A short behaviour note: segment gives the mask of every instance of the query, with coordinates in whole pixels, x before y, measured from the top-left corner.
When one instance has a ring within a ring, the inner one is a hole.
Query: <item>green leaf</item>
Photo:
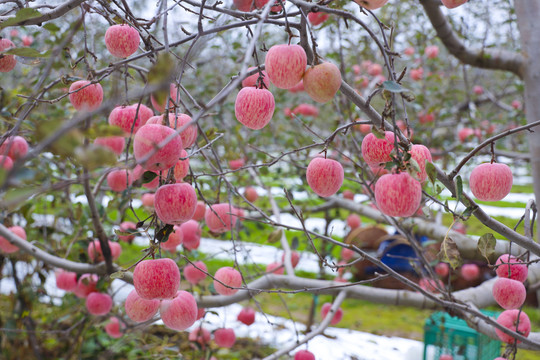
[[[32,48],[27,47],[23,47],[21,48],[13,48],[2,53],[5,53],[3,54],[15,55],[23,57],[45,58],[49,57],[51,53],[51,51],[49,50],[43,53],[41,53],[38,51]]]
[[[458,249],[457,245],[451,237],[446,237],[441,244],[440,251],[436,257],[441,261],[448,263],[454,270],[460,266],[463,262]]]
[[[274,243],[278,242],[281,238],[283,233],[283,230],[281,229],[274,229],[276,230],[272,231],[268,237],[268,242],[270,243]]]
[[[155,179],[158,175],[158,174],[152,171],[145,171],[143,175],[143,182],[144,184],[149,183]]]
[[[110,275],[110,279],[120,279],[124,277],[124,271],[119,271],[115,272],[111,274]]]
[[[0,29],[4,28],[8,26],[15,25],[23,21],[33,18],[38,17],[42,15],[39,11],[32,8],[24,8],[20,10],[19,10],[14,17],[8,19],[0,24]]]
[[[431,183],[434,184],[437,178],[437,175],[435,166],[430,162],[426,162],[426,171]]]
[[[77,162],[85,167],[89,170],[94,170],[101,167],[108,166],[114,166],[117,162],[117,158],[116,154],[109,149],[101,146],[91,144],[86,147],[77,147],[74,152],[75,152],[75,158]]]
[[[111,125],[106,123],[101,123],[92,126],[83,133],[92,140],[98,137],[120,136],[124,136],[126,134],[120,127]]]
[[[298,249],[299,244],[299,240],[298,237],[294,236],[292,239],[291,246],[291,250],[294,250]]]
[[[474,210],[475,209],[471,207],[467,207],[462,214],[462,216],[467,218],[471,216]]]
[[[158,55],[157,61],[154,66],[153,65],[148,74],[148,82],[153,85],[159,85],[165,83],[169,83],[172,79],[176,64],[172,57],[169,53],[162,53]],[[168,85],[166,89],[155,92],[153,95],[157,103],[164,104],[170,92]]]
[[[457,199],[458,203],[461,199],[463,191],[463,187],[462,180],[460,175],[459,174],[456,178],[457,197]]]
[[[481,255],[485,258],[489,264],[490,262],[489,258],[493,256],[495,252],[496,240],[493,234],[491,233],[486,233],[480,237],[478,241],[477,248]]]
[[[387,80],[382,83],[382,87],[386,90],[393,93],[400,93],[410,91],[409,89],[403,87],[399,84],[393,81],[391,81]]]
[[[51,32],[56,32],[60,30],[60,27],[53,23],[48,23],[44,25],[43,24],[43,28]]]
[[[375,136],[378,139],[385,139],[385,132],[379,129],[378,129],[374,126],[372,126],[371,131]]]
[[[169,235],[173,232],[174,228],[175,227],[171,224],[168,224],[163,227],[156,232],[156,236],[155,238],[160,242],[164,242],[168,240]]]

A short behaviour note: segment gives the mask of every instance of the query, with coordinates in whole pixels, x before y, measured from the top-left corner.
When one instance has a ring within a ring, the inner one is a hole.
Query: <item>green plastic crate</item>
[[[441,312],[437,312],[427,319],[424,326],[424,360],[438,360],[441,355],[446,354],[452,355],[454,360],[492,360],[500,355],[501,346],[501,342],[493,339],[470,328],[464,320],[456,317],[452,317],[446,313]],[[482,310],[484,314],[491,317],[497,317],[499,313]]]

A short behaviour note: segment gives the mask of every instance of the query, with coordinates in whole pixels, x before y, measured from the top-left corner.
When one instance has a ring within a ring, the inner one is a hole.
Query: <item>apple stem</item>
[[[491,144],[491,162],[489,163],[493,164],[495,161],[494,143],[493,141]]]

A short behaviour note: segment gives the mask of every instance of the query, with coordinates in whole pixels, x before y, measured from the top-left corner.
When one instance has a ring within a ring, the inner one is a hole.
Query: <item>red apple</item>
[[[174,84],[171,83],[170,86],[169,95],[170,93],[169,107],[171,110],[174,106],[174,102],[175,104],[178,100],[177,96],[178,92],[178,87]],[[158,103],[154,96],[152,94],[151,99],[151,103],[153,107],[157,112],[162,113],[165,111],[166,103],[166,99],[163,99],[161,103]]]
[[[385,131],[385,136],[383,139],[379,139],[372,133],[366,135],[362,141],[361,149],[364,160],[369,164],[378,164],[387,162],[392,160],[390,154],[394,148],[394,133],[389,131]]]
[[[377,76],[382,75],[383,71],[383,67],[379,64],[375,63],[371,63],[373,64],[370,64],[367,70],[368,74],[371,76]]]
[[[302,79],[301,81],[294,86],[288,89],[289,92],[295,93],[304,91],[304,87]]]
[[[80,298],[86,298],[89,294],[97,291],[97,285],[98,279],[97,275],[93,274],[83,274],[79,279],[77,283],[77,287],[73,291],[76,296]]]
[[[303,76],[307,65],[307,57],[303,48],[298,45],[292,45],[283,44],[273,46],[267,51],[265,62],[266,70],[270,79],[275,86],[282,89],[288,89],[293,87],[299,83]]]
[[[300,255],[297,252],[293,251],[291,253],[291,264],[294,269],[298,264],[300,259]],[[285,253],[283,253],[281,260],[282,263],[286,262],[285,261]]]
[[[360,227],[361,223],[361,218],[356,214],[351,214],[346,218],[347,225],[352,229],[350,230]]]
[[[242,284],[242,278],[240,272],[239,272],[231,267],[223,267],[218,269],[214,276],[215,279],[213,283],[215,289],[218,294],[223,295],[232,295],[237,293]]]
[[[475,85],[474,87],[473,85],[473,92],[477,95],[481,95],[485,92],[484,91],[483,87],[479,85]]]
[[[194,329],[189,333],[188,340],[193,342],[197,342],[200,346],[204,348],[205,345],[209,344],[211,339],[211,335],[209,331],[208,330],[201,327],[199,327]]]
[[[247,200],[251,202],[255,202],[258,198],[257,190],[251,187],[246,187],[244,191],[244,196]]]
[[[125,145],[125,141],[124,137],[120,136],[112,136],[108,137],[99,137],[94,140],[94,144],[97,145],[108,148],[112,151],[117,155],[121,155],[123,153]]]
[[[199,221],[203,220],[205,215],[206,209],[206,204],[202,201],[198,201],[196,207],[195,212],[192,218],[192,220]]]
[[[274,97],[271,92],[265,89],[260,89],[253,87],[245,87],[240,90],[237,96],[235,103],[235,114],[238,121],[250,129],[257,130],[261,129],[269,123],[273,115],[275,107]]]
[[[242,87],[256,87],[257,85],[257,81],[261,73],[257,72],[254,74],[246,77],[242,82]],[[265,88],[268,88],[271,82],[270,81],[266,72],[266,71],[262,70],[262,80]],[[256,69],[258,67],[249,67],[248,70],[249,71]],[[250,1],[251,3],[251,0],[247,0]]]
[[[0,155],[0,168],[2,168],[6,170],[7,171],[11,170],[13,166],[13,160],[8,156],[4,155]]]
[[[103,90],[100,84],[96,83],[92,84],[89,80],[80,80],[72,83],[69,89],[69,100],[76,110],[85,111],[93,111],[100,107],[103,100]]]
[[[469,0],[441,0],[444,6],[450,9],[455,8],[462,5],[468,1]]]
[[[173,260],[166,258],[151,260],[144,260],[137,264],[133,273],[133,283],[138,294],[141,298],[149,300],[156,299],[169,299],[175,296],[180,284],[180,272],[177,265]]]
[[[121,326],[119,321],[117,317],[112,317],[109,319],[109,323],[105,326],[105,330],[110,337],[115,338],[119,338],[123,336],[123,334],[121,330]]]
[[[414,144],[416,145],[412,145],[410,153],[412,158],[416,161],[420,169],[420,171],[414,174],[420,182],[424,182],[428,176],[426,170],[426,162],[432,162],[432,158],[431,153],[428,148],[423,145],[419,144]]]
[[[497,266],[496,271],[497,276],[501,277],[508,278],[522,282],[526,281],[528,274],[528,269],[527,265],[517,258],[508,254],[502,254],[498,259],[495,265]]]
[[[206,224],[210,230],[215,233],[223,233],[231,230],[235,225],[238,219],[236,215],[238,215],[238,209],[231,205],[227,203],[221,203],[210,206],[210,208],[206,210],[205,215],[205,220]]]
[[[0,60],[0,72],[9,72],[14,69],[15,66],[17,62],[14,55],[4,55]],[[15,48],[15,46],[11,40],[3,38],[1,39],[0,40],[0,52],[2,52],[12,49],[10,48]]]
[[[114,108],[111,112],[108,119],[109,124],[121,128],[125,132],[129,134],[133,132],[134,135],[149,119],[148,114],[149,116],[148,110],[151,116],[151,110],[144,105],[134,104],[135,105],[123,106],[119,106]]]
[[[310,22],[312,26],[316,26],[321,24],[325,22],[329,17],[329,14],[323,12],[319,12],[313,13],[315,12],[311,12],[307,15],[309,23]]]
[[[272,273],[278,275],[283,275],[284,273],[284,268],[283,263],[277,262],[273,262],[269,264],[268,264],[265,271],[267,273]]]
[[[199,247],[201,235],[201,230],[199,225],[197,221],[193,220],[190,220],[180,225],[180,229],[182,230],[183,236],[183,246],[185,249],[192,250],[196,249]]]
[[[0,237],[0,251],[6,254],[17,252],[19,249],[17,246],[11,243],[5,238],[1,236]],[[22,227],[18,226],[13,226],[8,228],[8,230],[20,238],[26,241],[27,237],[25,230]]]
[[[294,108],[291,113],[294,114],[299,114],[305,116],[317,117],[319,114],[319,112],[318,108],[312,105],[303,103]]]
[[[117,192],[122,192],[127,189],[127,187],[132,185],[133,177],[131,171],[124,169],[117,169],[119,170],[114,170],[110,172],[107,176],[107,183],[111,190]]]
[[[202,281],[206,279],[208,270],[205,264],[201,261],[197,261],[193,264],[195,265],[189,264],[184,268],[184,276],[189,283],[195,285]]]
[[[197,202],[197,196],[193,187],[187,183],[177,183],[173,184],[169,184],[159,187],[155,194],[155,199],[154,204],[157,216],[163,222],[167,224],[179,225],[191,219],[194,213]]]
[[[512,188],[513,178],[512,170],[506,164],[494,163],[484,163],[474,168],[469,179],[469,187],[476,198],[483,201],[497,201],[501,200],[509,194]]]
[[[96,292],[92,292],[87,296],[86,301],[86,307],[90,314],[95,315],[104,315],[109,313],[112,307],[113,303],[111,296],[107,294]]]
[[[465,280],[469,281],[473,281],[479,278],[480,274],[480,270],[477,264],[464,264],[461,268],[461,275]]]
[[[237,320],[243,323],[248,326],[253,324],[255,321],[255,312],[252,308],[248,307],[244,307],[240,312],[237,317]]]
[[[429,58],[432,59],[437,58],[439,53],[439,49],[438,46],[434,45],[429,45],[431,46],[427,46],[424,50],[424,54]]]
[[[160,312],[162,321],[168,328],[179,331],[184,331],[195,323],[198,312],[196,301],[192,294],[186,291],[179,291],[174,298],[169,300],[162,300],[160,306]]]
[[[135,223],[129,221],[125,221],[120,224],[120,228],[119,230],[123,232],[127,232],[130,230],[135,231],[137,228]],[[135,235],[119,235],[118,237],[120,241],[127,242],[131,243],[135,237]]]
[[[73,272],[66,271],[62,269],[58,269],[55,271],[56,283],[57,287],[60,289],[67,291],[73,291],[77,286],[77,274]]]
[[[343,310],[340,308],[338,308],[333,317],[330,323],[331,325],[335,325],[339,323],[342,320],[343,316]],[[331,308],[332,304],[328,302],[324,304],[323,304],[321,308],[321,319],[325,319],[327,315]]]
[[[107,48],[112,55],[119,58],[127,58],[137,51],[140,41],[140,37],[138,31],[134,28],[125,24],[118,25],[113,25],[107,29],[104,40]]]
[[[153,171],[165,170],[170,168],[175,165],[180,157],[183,147],[181,138],[172,128],[161,125],[153,124],[149,124],[141,127],[135,135],[133,143],[133,150],[135,158],[139,163],[150,154],[153,154],[142,165],[145,169]],[[174,138],[165,145],[161,145],[164,140],[172,135]]]
[[[315,193],[322,197],[328,197],[335,194],[342,186],[344,178],[344,170],[340,163],[334,160],[317,157],[312,159],[307,169],[306,176],[308,184]]]
[[[174,226],[174,230],[173,231],[169,236],[167,240],[167,241],[161,243],[161,248],[162,248],[170,252],[175,252],[177,248],[183,241],[183,233],[179,226]]]
[[[503,312],[498,316],[497,321],[499,324],[515,332],[521,333],[524,337],[528,337],[531,329],[531,324],[529,318],[525,312],[515,309],[507,310]],[[499,329],[495,328],[496,333],[502,342],[513,344],[516,342],[516,339],[511,336],[506,334]],[[521,341],[517,341],[517,343],[521,343]]]
[[[443,278],[447,276],[448,276],[450,268],[448,264],[443,262],[439,262],[435,267],[435,270],[436,274]]]
[[[406,217],[413,216],[419,207],[422,197],[422,191],[421,184],[405,171],[397,174],[387,174],[380,177],[375,185],[375,198],[377,206],[383,213],[389,216],[402,217]]]
[[[150,320],[157,312],[159,308],[160,304],[160,300],[156,299],[152,300],[142,299],[134,288],[129,294],[126,299],[124,305],[126,313],[129,318],[135,322],[142,322]]]
[[[410,76],[412,80],[417,81],[422,80],[424,71],[422,67],[418,67],[420,68],[410,70]]]
[[[507,310],[512,309],[516,309],[520,308],[523,304],[525,300],[526,296],[526,291],[525,287],[522,282],[504,277],[499,277],[495,282],[492,290],[493,296],[497,303],[503,308]]]
[[[316,359],[313,353],[310,352],[306,350],[301,350],[295,353],[294,360],[314,360]]]
[[[234,330],[230,328],[219,328],[221,329],[217,329],[214,333],[214,337],[216,344],[220,347],[227,348],[231,348],[234,344],[236,342],[236,338]]]

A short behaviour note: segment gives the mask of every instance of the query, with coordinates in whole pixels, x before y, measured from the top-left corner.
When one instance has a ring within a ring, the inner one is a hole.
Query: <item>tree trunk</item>
[[[540,21],[538,21],[540,14],[540,0],[514,1],[518,26],[520,33],[521,43],[524,60],[523,79],[525,87],[525,104],[527,122],[530,123],[540,119]],[[532,174],[534,191],[536,200],[536,204],[540,204],[540,129],[537,128],[534,132],[529,133],[529,144],[531,159]],[[536,238],[540,232],[540,222],[537,221],[537,227]]]

